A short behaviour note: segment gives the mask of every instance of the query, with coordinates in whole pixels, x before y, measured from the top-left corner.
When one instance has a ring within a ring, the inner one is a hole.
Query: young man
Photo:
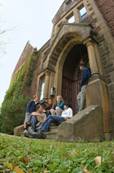
[[[29,101],[26,108],[25,118],[24,123],[24,128],[26,129],[30,122],[31,114],[31,113],[36,111],[36,106],[39,102],[39,99],[37,95],[36,94],[33,98],[33,100]]]
[[[29,125],[27,129],[24,133],[24,134],[26,137],[39,138],[45,138],[43,134],[37,132],[37,128],[39,128],[46,119],[45,109],[45,105],[41,104],[39,104],[38,106],[37,104],[36,111],[31,113],[30,125]]]
[[[64,110],[61,115],[56,115],[52,116],[54,115],[50,115],[42,125],[40,131],[43,132],[47,132],[48,131],[51,124],[52,123],[60,124],[64,121],[70,118],[72,118],[73,114],[73,112],[69,105],[65,105],[64,108]]]
[[[43,104],[39,104],[36,109],[36,111],[31,113],[31,118],[30,123],[32,127],[34,130],[35,132],[36,127],[40,126],[44,121],[45,123],[46,117],[47,119],[46,114],[45,105]]]
[[[78,95],[77,97],[78,107],[78,111],[80,111],[84,109],[85,103],[85,99],[86,87],[88,83],[88,81],[91,76],[91,72],[89,68],[85,67],[85,65],[83,61],[80,61],[80,65],[81,77],[80,90],[81,90]]]

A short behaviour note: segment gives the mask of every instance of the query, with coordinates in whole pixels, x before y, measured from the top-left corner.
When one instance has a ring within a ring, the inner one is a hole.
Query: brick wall
[[[34,50],[34,49],[30,44],[28,41],[18,61],[14,70],[12,77],[13,79],[13,77],[18,70],[27,59],[28,61],[28,57],[29,59],[30,55],[32,55],[32,54]]]
[[[110,28],[112,34],[114,37],[114,0],[95,0],[95,1],[103,16],[107,23]]]

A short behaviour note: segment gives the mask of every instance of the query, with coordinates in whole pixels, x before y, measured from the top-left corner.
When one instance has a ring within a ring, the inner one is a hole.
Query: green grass
[[[9,169],[13,170],[9,172],[13,172],[20,173],[22,172],[29,173],[84,173],[83,169],[86,167],[89,172],[94,173],[114,173],[114,142],[92,143],[67,143],[59,142],[44,140],[39,140],[29,139],[21,137],[21,138],[17,137],[0,134],[0,165],[3,165],[4,169]],[[95,162],[95,157],[97,156],[101,156],[102,158],[102,162],[100,166],[96,165]]]

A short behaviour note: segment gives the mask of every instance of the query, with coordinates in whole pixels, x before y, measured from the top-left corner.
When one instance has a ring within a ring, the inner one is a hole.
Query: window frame
[[[70,24],[76,23],[75,17],[73,12],[72,12],[65,18],[67,19],[67,23]],[[68,21],[72,18],[74,18],[74,22],[70,22]]]
[[[82,20],[86,17],[88,13],[87,14],[87,10],[84,4],[82,4],[76,9],[78,9],[80,18]],[[85,9],[85,13],[83,14],[81,14],[81,10],[82,10]]]

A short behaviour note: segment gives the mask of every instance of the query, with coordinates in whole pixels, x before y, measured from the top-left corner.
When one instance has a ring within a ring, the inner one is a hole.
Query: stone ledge
[[[71,119],[64,122],[59,126],[58,130],[57,139],[63,141],[100,141],[104,139],[103,124],[103,112],[101,107],[99,106],[93,105],[88,107],[82,111],[78,113]]]
[[[14,135],[17,136],[22,136],[24,131],[24,125],[21,125],[15,128],[14,129]]]

